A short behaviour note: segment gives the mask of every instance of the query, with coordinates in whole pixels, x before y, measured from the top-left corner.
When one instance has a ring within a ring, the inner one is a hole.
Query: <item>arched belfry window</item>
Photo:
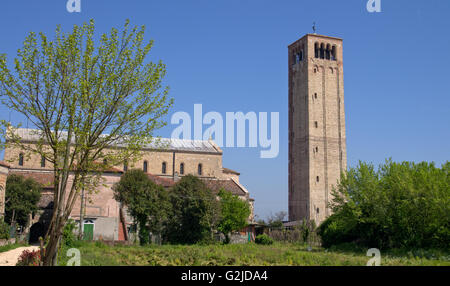
[[[202,176],[200,175],[202,175],[202,170],[203,172],[202,168],[202,164],[198,164],[198,175]]]
[[[23,166],[24,164],[24,155],[25,154],[21,153],[19,155],[19,166]]]
[[[184,175],[184,163],[181,163],[180,166],[180,175]]]
[[[331,52],[331,60],[336,61],[337,59],[337,55],[336,46],[333,46]]]
[[[162,174],[166,174],[167,170],[167,164],[168,163],[164,162],[162,164]]]
[[[323,43],[320,45],[320,58],[323,59],[325,58],[325,47]]]
[[[316,42],[315,45],[315,58],[319,58],[319,51],[320,51],[319,47],[319,43]]]
[[[327,44],[326,51],[326,59],[329,60],[331,59],[331,48],[330,44]]]
[[[148,161],[144,161],[143,164],[143,170],[146,174],[148,171]]]

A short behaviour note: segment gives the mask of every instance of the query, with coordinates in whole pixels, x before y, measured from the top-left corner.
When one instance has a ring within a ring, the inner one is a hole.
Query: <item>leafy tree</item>
[[[6,200],[5,207],[5,221],[13,226],[17,224],[25,228],[29,222],[29,217],[32,213],[37,211],[37,204],[39,201],[41,196],[42,186],[34,180],[30,178],[26,179],[22,176],[13,174],[7,177],[5,199]]]
[[[237,196],[228,191],[222,189],[219,192],[220,201],[221,219],[218,225],[217,229],[225,235],[225,243],[229,243],[230,239],[229,235],[232,231],[236,231],[241,229],[248,225],[247,221],[251,211],[248,202],[241,199]]]
[[[267,224],[269,227],[276,228],[280,228],[283,226],[283,222],[287,214],[285,211],[281,211],[279,212],[278,212],[273,215],[271,214],[267,219]]]
[[[165,125],[162,119],[172,104],[172,100],[168,98],[168,89],[161,86],[166,72],[163,62],[154,63],[146,61],[154,41],[144,42],[145,27],[131,29],[128,20],[120,34],[115,28],[110,33],[101,35],[98,45],[94,44],[94,20],[87,24],[74,26],[71,33],[65,35],[58,26],[55,38],[51,40],[41,32],[38,37],[32,32],[25,39],[23,48],[19,50],[13,66],[14,73],[8,67],[6,55],[0,54],[0,96],[4,105],[26,117],[37,130],[34,135],[39,138],[37,144],[27,144],[16,130],[17,126],[13,126],[2,120],[5,127],[5,146],[17,147],[25,151],[27,156],[37,154],[45,157],[53,166],[55,176],[54,185],[54,213],[46,236],[47,240],[44,265],[55,265],[58,246],[63,229],[73,208],[80,189],[94,190],[96,185],[101,184],[99,174],[107,168],[135,160],[139,155],[143,146],[151,142],[153,131]],[[69,175],[73,183],[68,185]],[[112,150],[110,146],[121,146]]]
[[[427,248],[436,247],[447,248],[450,243],[450,162],[445,163],[441,168],[437,168],[434,163],[423,162],[418,164],[409,162],[396,163],[388,160],[376,170],[373,165],[361,162],[356,168],[351,168],[341,179],[337,189],[333,190],[333,200],[330,206],[334,214],[324,221],[319,228],[319,233],[325,247],[346,242],[353,242],[366,247],[391,248]]]
[[[218,200],[211,190],[207,188],[203,182],[198,178],[192,175],[186,175],[170,190],[170,198],[172,205],[172,211],[166,235],[167,240],[172,243],[191,244],[200,242],[213,240],[213,232],[220,218],[220,206]]]
[[[152,181],[148,177],[142,170],[135,169],[127,172],[123,175],[118,183],[113,187],[115,199],[126,205],[130,214],[139,225],[139,233],[140,243],[144,245],[149,243],[149,236],[150,232],[154,234],[161,234],[167,221],[168,215],[170,212],[170,205],[167,192],[162,186],[157,185]]]

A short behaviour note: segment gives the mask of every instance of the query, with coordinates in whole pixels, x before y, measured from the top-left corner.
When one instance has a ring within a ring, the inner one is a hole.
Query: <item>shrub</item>
[[[74,245],[77,240],[77,238],[74,232],[76,225],[75,221],[69,219],[66,224],[63,230],[63,242],[65,245],[70,247]]]
[[[23,251],[19,258],[18,262],[17,262],[16,266],[39,266],[40,264],[41,259],[40,250],[32,251],[26,250],[24,251]]]
[[[10,237],[9,233],[10,229],[10,227],[7,223],[2,220],[0,220],[0,239],[9,239]]]
[[[255,243],[263,245],[269,245],[273,244],[274,240],[265,234],[261,234],[261,235],[256,236],[255,241]]]
[[[376,170],[373,165],[360,162],[357,168],[352,168],[342,176],[339,184],[333,192],[333,199],[330,205],[334,214],[325,220],[320,227],[319,231],[324,247],[346,243],[354,243],[366,247],[376,247],[381,249],[406,248],[412,249],[429,248],[436,248],[447,249],[450,244],[450,183],[449,179],[450,162],[445,163],[442,168],[438,168],[432,163],[423,162],[418,164],[409,162],[396,163],[388,160]]]

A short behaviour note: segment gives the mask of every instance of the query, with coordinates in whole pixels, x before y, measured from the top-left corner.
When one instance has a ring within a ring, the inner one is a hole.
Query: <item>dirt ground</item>
[[[34,251],[35,250],[39,249],[39,247],[37,246],[32,246],[28,247],[22,247],[5,252],[0,253],[0,266],[15,266],[18,260],[18,259],[24,250]]]

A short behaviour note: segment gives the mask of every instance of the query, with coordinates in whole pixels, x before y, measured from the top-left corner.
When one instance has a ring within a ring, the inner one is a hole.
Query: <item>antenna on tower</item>
[[[313,22],[313,27],[312,25],[313,33],[316,34],[316,22]]]

